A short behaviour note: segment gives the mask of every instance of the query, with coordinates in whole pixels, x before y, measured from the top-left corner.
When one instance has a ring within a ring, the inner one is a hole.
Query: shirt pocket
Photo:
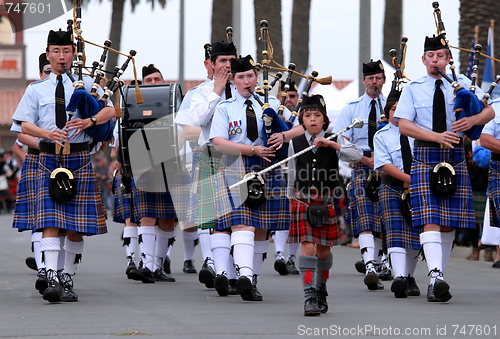
[[[432,99],[430,100],[419,100],[415,102],[415,109],[418,115],[419,114],[423,114],[430,113],[432,114],[433,101]]]
[[[46,97],[48,98],[44,98],[40,99],[39,104],[41,108],[47,108],[45,107],[55,106],[55,97]]]

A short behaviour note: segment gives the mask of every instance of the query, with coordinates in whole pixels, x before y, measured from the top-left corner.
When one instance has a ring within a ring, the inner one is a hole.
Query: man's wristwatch
[[[90,117],[91,120],[93,125],[91,126],[95,126],[97,122],[97,120],[96,116],[94,116]]]

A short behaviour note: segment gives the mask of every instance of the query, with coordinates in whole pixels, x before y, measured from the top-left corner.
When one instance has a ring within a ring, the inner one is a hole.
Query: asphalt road
[[[86,238],[84,255],[75,277],[75,291],[79,296],[79,302],[50,304],[43,300],[34,288],[35,272],[25,267],[24,260],[30,254],[30,234],[17,232],[11,228],[11,215],[0,215],[0,295],[0,338],[111,338],[130,335],[163,338],[245,338],[336,337],[355,338],[388,337],[428,338],[449,337],[496,338],[500,336],[499,310],[500,298],[499,288],[500,270],[491,268],[491,262],[472,262],[464,259],[468,249],[460,248],[454,249],[445,278],[450,285],[453,298],[447,303],[427,303],[425,296],[428,280],[425,262],[418,262],[416,280],[423,294],[419,297],[396,299],[390,291],[390,282],[385,282],[385,291],[368,291],[363,282],[363,276],[355,271],[353,263],[361,258],[358,249],[347,247],[333,247],[334,264],[328,284],[330,309],[327,314],[316,317],[304,317],[302,290],[299,276],[279,276],[273,269],[273,244],[259,281],[259,289],[264,297],[264,302],[245,302],[238,296],[219,297],[214,290],[207,289],[197,281],[197,274],[182,273],[183,247],[181,238],[175,243],[172,258],[172,273],[178,281],[171,283],[144,284],[126,279],[125,273],[125,251],[120,244],[121,225],[108,222],[109,234]],[[198,247],[195,254],[197,269],[203,264]]]

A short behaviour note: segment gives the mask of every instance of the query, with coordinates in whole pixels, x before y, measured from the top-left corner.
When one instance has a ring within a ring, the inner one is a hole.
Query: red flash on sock
[[[329,279],[329,270],[322,270],[322,278],[321,276],[322,281]]]
[[[313,277],[313,272],[311,271],[305,271],[304,278],[304,284],[307,284],[312,285]]]

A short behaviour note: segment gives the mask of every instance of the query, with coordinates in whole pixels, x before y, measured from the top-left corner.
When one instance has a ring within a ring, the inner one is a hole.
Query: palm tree
[[[125,0],[112,0],[112,12],[110,34],[109,38],[112,42],[112,48],[120,51],[122,29],[123,15],[125,4]],[[118,61],[118,54],[114,53],[109,53],[107,58],[106,69],[111,70],[117,65]],[[150,2],[153,9],[154,9],[156,3],[160,4],[161,8],[165,8],[167,0],[147,0],[147,2]],[[133,12],[135,7],[139,2],[139,0],[131,0],[131,6]]]
[[[269,35],[274,51],[273,56],[274,60],[280,64],[283,64],[282,32],[281,15],[281,0],[270,0],[264,1],[258,0],[254,0],[255,25],[256,33],[256,39],[260,38],[260,24],[261,20],[268,20],[268,29]],[[257,55],[261,56],[263,47],[259,40],[257,44]],[[261,60],[260,56],[256,59]]]
[[[227,27],[232,25],[232,4],[233,0],[213,0],[212,9],[212,25],[211,42],[222,41],[225,35]]]
[[[294,0],[293,4],[292,21],[292,38],[290,58],[291,61],[296,64],[296,71],[303,74],[308,69],[309,45],[309,21],[311,0]]]
[[[482,45],[482,50],[484,54],[487,47],[487,41],[488,29],[490,24],[490,20],[495,20],[495,24],[494,45],[500,46],[500,33],[497,28],[500,23],[500,11],[496,10],[498,4],[498,0],[460,0],[460,7],[459,40],[459,46],[463,48],[470,49],[475,26],[478,26],[478,43]],[[466,73],[468,62],[469,52],[460,51],[460,73]],[[500,50],[497,46],[494,57],[499,58],[500,54]],[[478,83],[481,84],[482,71],[480,69],[479,74]],[[484,64],[484,59],[480,61],[480,68]],[[498,66],[496,71],[498,72]]]
[[[396,49],[398,52],[401,41],[402,35],[402,0],[386,0],[384,27],[383,54],[384,59],[387,63],[392,64],[392,59],[389,53],[389,49]]]

